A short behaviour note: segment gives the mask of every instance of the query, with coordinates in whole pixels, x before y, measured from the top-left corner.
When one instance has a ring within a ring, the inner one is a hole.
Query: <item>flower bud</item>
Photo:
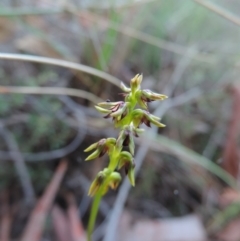
[[[130,84],[132,92],[133,93],[135,93],[136,90],[140,89],[140,87],[142,80],[142,75],[137,74],[134,78],[131,79]]]
[[[103,171],[100,171],[97,175],[97,176],[92,183],[89,189],[88,195],[92,197],[93,196],[96,194],[100,187],[103,183],[105,179],[105,173],[104,175]]]
[[[109,177],[109,186],[113,189],[115,190],[118,186],[120,184],[121,180],[122,179],[120,174],[117,172],[112,172]]]

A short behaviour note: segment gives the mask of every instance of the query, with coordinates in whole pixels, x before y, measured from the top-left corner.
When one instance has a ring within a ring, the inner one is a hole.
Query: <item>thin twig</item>
[[[215,13],[231,22],[238,26],[240,26],[240,18],[237,16],[226,10],[221,7],[220,7],[213,3],[205,0],[193,0],[197,3],[201,5]]]
[[[9,152],[11,158],[14,162],[15,166],[17,172],[25,195],[25,199],[26,203],[33,203],[35,199],[35,194],[33,186],[27,169],[25,162],[21,153],[19,150],[17,143],[12,135],[4,126],[0,121],[0,133],[3,137],[10,151],[10,154]]]
[[[30,87],[10,86],[1,86],[0,84],[0,94],[16,93],[21,94],[28,94],[47,95],[67,95],[69,96],[83,98],[88,100],[95,104],[100,102],[103,100],[101,99],[95,95],[86,91],[76,89],[72,88],[56,87]]]
[[[46,64],[54,65],[72,69],[84,72],[98,77],[104,79],[113,84],[119,87],[121,80],[105,72],[99,70],[92,67],[64,60],[63,60],[52,58],[37,56],[28,55],[20,54],[0,53],[0,59],[18,60],[23,61],[39,63]]]

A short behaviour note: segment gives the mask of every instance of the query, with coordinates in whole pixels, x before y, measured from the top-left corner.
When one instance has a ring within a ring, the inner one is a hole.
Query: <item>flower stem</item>
[[[98,212],[100,203],[102,198],[102,193],[100,189],[95,196],[91,207],[90,218],[88,223],[87,234],[87,240],[89,241],[93,240],[91,238],[91,235],[93,231],[95,225],[96,219]]]
[[[119,154],[121,150],[114,148],[113,152],[110,154],[109,159],[110,157],[109,168],[110,172],[108,174],[105,180],[105,181],[98,191],[94,197],[94,199],[91,208],[90,214],[90,218],[88,223],[87,234],[87,240],[89,241],[93,240],[91,238],[91,235],[93,231],[95,225],[96,219],[98,212],[100,203],[105,189],[108,184],[108,178],[111,173],[115,170],[117,163],[118,159],[117,159]],[[110,165],[111,164],[113,165]]]

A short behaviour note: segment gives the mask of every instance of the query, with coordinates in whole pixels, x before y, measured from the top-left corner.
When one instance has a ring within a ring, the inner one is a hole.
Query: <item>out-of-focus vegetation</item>
[[[240,235],[236,234],[236,239],[230,239],[225,228],[237,223],[240,210],[238,203],[239,198],[238,183],[239,154],[240,90],[239,77],[240,51],[239,47],[240,35],[240,26],[191,0],[155,0],[122,1],[118,0],[84,1],[18,0],[14,1],[2,0],[0,4],[0,53],[17,53],[65,60],[89,66],[114,76],[128,85],[130,79],[138,73],[143,73],[143,87],[169,96],[169,100],[164,103],[150,105],[151,112],[162,117],[167,126],[164,130],[148,129],[137,144],[136,165],[142,165],[137,176],[137,184],[122,201],[120,209],[126,204],[126,210],[133,215],[157,219],[168,217],[182,217],[196,212],[203,222],[206,235],[224,240],[240,240]],[[66,96],[63,88],[72,88],[88,92],[102,99],[120,100],[118,87],[99,77],[75,69],[10,59],[4,59],[0,57],[0,207],[0,236],[5,217],[10,217],[9,228],[9,240],[19,239],[26,230],[29,216],[40,197],[44,197],[44,191],[49,184],[61,159],[67,158],[68,167],[61,185],[51,201],[53,208],[42,229],[44,240],[58,240],[59,230],[56,223],[56,214],[72,220],[68,210],[77,206],[84,228],[88,220],[90,200],[86,196],[90,181],[105,165],[106,157],[94,163],[84,163],[85,155],[83,151],[87,146],[102,137],[118,135],[111,125],[94,110],[94,104],[88,99]],[[122,197],[118,194],[130,191],[124,182],[117,193],[112,192],[104,198],[98,221],[99,228],[94,237],[97,240],[110,241],[106,234],[114,224],[105,220],[111,209],[116,210]],[[238,17],[240,4],[237,0],[210,1]],[[42,87],[41,94],[31,94],[31,88],[24,94],[18,89],[13,93],[5,87]],[[61,87],[63,91],[58,95],[46,94],[46,89]],[[119,221],[120,217],[113,210],[114,219]],[[237,228],[233,228],[231,232],[236,233]]]

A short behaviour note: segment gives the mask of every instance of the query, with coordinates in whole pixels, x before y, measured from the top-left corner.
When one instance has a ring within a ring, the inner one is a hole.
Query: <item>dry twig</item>
[[[84,72],[98,77],[104,79],[113,84],[117,86],[119,86],[120,82],[120,80],[113,76],[105,72],[99,70],[92,67],[64,60],[57,59],[45,57],[20,54],[0,53],[0,59],[18,60],[23,61],[39,63],[53,65],[59,66],[76,70]]]
[[[71,88],[57,87],[30,87],[10,86],[0,86],[0,94],[16,93],[21,94],[28,94],[47,95],[66,95],[74,97],[78,97],[86,99],[92,102],[93,103],[98,103],[102,101],[103,100],[99,98],[95,95],[86,91],[82,90],[75,89]]]

